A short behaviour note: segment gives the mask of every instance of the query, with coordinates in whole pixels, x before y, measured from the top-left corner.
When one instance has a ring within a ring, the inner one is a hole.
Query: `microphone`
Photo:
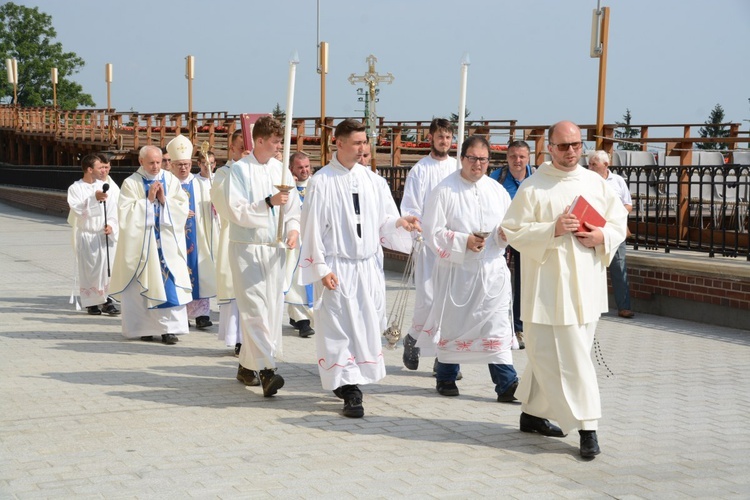
[[[103,194],[104,193],[106,193],[109,189],[110,187],[108,183],[104,183],[102,187]]]

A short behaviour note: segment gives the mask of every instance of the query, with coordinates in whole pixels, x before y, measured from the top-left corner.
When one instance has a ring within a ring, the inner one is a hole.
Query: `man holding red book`
[[[522,314],[529,363],[514,395],[522,402],[521,431],[561,437],[574,430],[579,429],[581,457],[591,458],[600,453],[596,431],[602,413],[596,373],[590,354],[598,321],[602,312],[608,311],[606,269],[619,245],[625,238],[627,213],[619,199],[600,176],[578,165],[582,149],[580,129],[571,122],[563,120],[549,129],[549,150],[553,161],[541,165],[535,174],[521,185],[508,210],[502,225],[509,244],[518,249],[522,257]],[[570,206],[576,197],[581,195],[607,222],[602,226],[586,224],[587,231],[579,231],[579,219],[570,212]],[[560,427],[551,424],[548,419],[558,421]]]

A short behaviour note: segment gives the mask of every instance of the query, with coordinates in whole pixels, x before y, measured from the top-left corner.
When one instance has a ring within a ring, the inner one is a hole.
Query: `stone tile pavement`
[[[750,489],[750,332],[639,314],[633,321],[605,315],[598,330],[604,360],[615,376],[599,365],[604,418],[600,422],[601,455],[589,463],[578,458],[578,434],[559,439],[518,432],[519,406],[497,403],[486,366],[464,365],[459,398],[443,398],[435,392],[429,357],[415,373],[401,367],[401,351],[385,351],[388,375],[381,384],[364,387],[366,417],[355,421],[340,416],[341,402],[320,388],[312,339],[301,339],[285,326],[285,361],[279,369],[288,382],[275,398],[263,398],[259,388],[247,388],[234,379],[238,360],[210,332],[193,332],[174,346],[123,340],[118,318],[89,316],[68,304],[72,281],[70,231],[63,219],[25,212],[0,203],[0,498],[313,498],[317,497],[418,498],[749,498]],[[526,365],[525,351],[513,352],[518,371]],[[401,277],[388,273],[390,298]]]

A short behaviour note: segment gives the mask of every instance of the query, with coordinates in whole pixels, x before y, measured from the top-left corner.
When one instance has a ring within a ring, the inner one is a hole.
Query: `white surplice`
[[[411,234],[395,225],[399,214],[386,180],[359,164],[355,164],[350,170],[341,165],[335,153],[331,162],[314,174],[308,185],[302,215],[302,238],[300,266],[300,283],[314,285],[314,303],[313,314],[315,318],[317,362],[323,389],[332,390],[344,385],[373,383],[385,377],[385,366],[382,353],[382,334],[386,321],[385,311],[386,305],[384,276],[380,262],[381,246],[407,253],[411,248]],[[320,280],[332,272],[338,277],[338,286],[333,290],[326,290]],[[356,214],[353,199],[354,192],[358,195],[360,214]]]
[[[506,243],[498,234],[498,228],[510,203],[508,192],[499,184],[485,175],[475,183],[464,179],[458,171],[450,175],[435,188],[426,203],[423,228],[425,241],[438,258],[433,271],[434,298],[421,335],[417,343],[418,348],[437,346],[437,356],[441,363],[488,363],[512,365],[511,347],[513,334],[509,316],[511,294],[510,277],[505,258]],[[469,235],[476,231],[490,232],[482,252],[474,252],[466,248]]]
[[[229,256],[233,285],[241,320],[243,338],[240,362],[243,367],[256,371],[276,367],[276,360],[282,353],[281,321],[283,309],[283,291],[285,248],[279,248],[277,236],[280,206],[270,208],[264,199],[279,191],[273,186],[284,185],[294,185],[292,174],[284,169],[282,163],[273,158],[261,165],[252,153],[231,165],[228,176],[222,181],[226,214],[230,222],[229,235]],[[284,207],[284,219],[281,238],[284,242],[291,230],[299,231],[300,204],[299,197],[292,193]]]
[[[284,299],[290,319],[297,321],[313,321],[311,305],[308,299],[307,286],[300,284],[298,280],[300,255],[301,255],[299,244],[295,249],[291,249],[287,250],[286,259],[286,272],[284,290]],[[301,202],[303,204],[309,179],[306,180],[296,182],[297,192]],[[289,194],[294,195],[295,189]]]
[[[594,430],[601,411],[596,373],[590,354],[597,322],[602,312],[608,311],[606,269],[626,233],[627,212],[617,196],[607,185],[601,176],[580,166],[571,172],[561,171],[547,161],[521,185],[509,208],[502,225],[510,245],[520,251],[522,263],[522,317],[529,361],[515,394],[523,403],[522,410],[539,417],[557,420],[565,433],[575,429]],[[572,233],[554,237],[556,219],[572,202],[577,195],[582,195],[607,221],[602,230],[605,242],[594,249],[584,247]]]
[[[444,160],[437,160],[429,155],[423,158],[411,168],[407,176],[400,208],[403,216],[414,215],[423,223],[423,214],[427,198],[436,186],[448,176],[459,169],[457,161],[454,157],[449,157]],[[420,249],[414,256],[414,283],[415,287],[414,308],[411,324],[408,334],[418,341],[431,307],[433,298],[433,290],[432,275],[436,257],[433,251],[426,245],[421,245]],[[433,346],[429,344],[420,354],[428,356],[435,354]]]
[[[224,182],[234,161],[230,161],[215,171],[210,195],[215,209],[219,217],[219,223],[220,227],[218,241],[215,252],[217,295],[220,311],[219,323],[217,338],[225,343],[226,347],[233,347],[238,343],[242,343],[240,324],[240,318],[233,287],[231,269],[229,263],[229,221],[224,190]]]
[[[90,184],[81,179],[72,184],[68,189],[67,199],[70,209],[68,220],[73,228],[73,245],[77,270],[77,290],[83,307],[99,305],[106,302],[109,291],[110,280],[108,269],[113,261],[116,242],[118,237],[117,196],[111,189],[108,193],[106,204],[96,199],[95,192],[103,190],[103,182],[96,180]],[[114,232],[108,236],[104,234],[105,220]]]
[[[132,338],[161,334],[188,334],[188,329],[185,305],[192,300],[190,279],[186,262],[185,234],[184,229],[188,213],[188,199],[177,178],[168,172],[162,171],[156,176],[151,176],[141,167],[123,182],[120,193],[118,214],[120,227],[120,234],[110,288],[113,295],[122,297],[122,332],[125,337]],[[161,247],[165,263],[174,281],[178,306],[158,308],[168,300],[158,251]],[[164,181],[165,201],[163,207],[158,201],[149,203],[143,181],[144,179]],[[159,211],[159,238],[155,232],[155,213]]]

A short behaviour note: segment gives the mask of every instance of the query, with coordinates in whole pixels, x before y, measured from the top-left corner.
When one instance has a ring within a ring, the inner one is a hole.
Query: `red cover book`
[[[252,151],[253,147],[252,135],[252,131],[254,124],[260,117],[269,115],[268,113],[254,114],[246,113],[240,115],[240,121],[243,138],[246,151]]]
[[[583,196],[579,195],[574,200],[570,206],[568,213],[576,216],[579,222],[578,232],[589,232],[590,230],[585,226],[585,222],[598,227],[605,227],[606,221],[604,218]]]

